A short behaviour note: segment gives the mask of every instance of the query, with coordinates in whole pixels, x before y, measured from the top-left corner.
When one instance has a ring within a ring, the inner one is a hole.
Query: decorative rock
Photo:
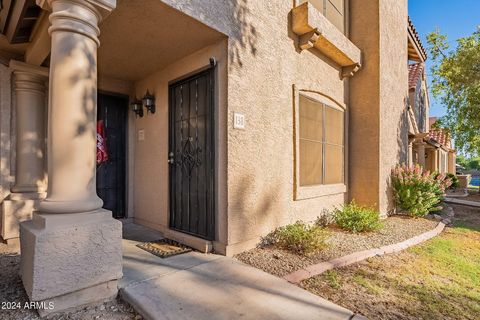
[[[443,217],[439,215],[435,214],[433,214],[433,218],[438,221],[444,220],[443,219]]]
[[[368,250],[359,251],[345,256],[306,267],[306,268],[295,271],[283,277],[286,280],[292,283],[299,283],[304,280],[334,268],[346,266],[376,256],[381,256],[381,255],[400,251],[430,239],[436,236],[442,232],[445,226],[445,222],[439,222],[434,229],[414,237],[401,242],[381,247]],[[432,215],[436,218],[442,216],[436,215]],[[450,223],[450,219],[446,219]]]

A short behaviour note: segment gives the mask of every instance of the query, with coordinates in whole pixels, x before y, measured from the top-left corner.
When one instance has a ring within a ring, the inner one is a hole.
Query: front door
[[[112,211],[114,218],[126,218],[125,196],[126,192],[126,126],[128,106],[128,98],[98,93],[97,121],[99,121],[104,133],[106,157],[97,164],[97,193],[104,203],[103,208]]]
[[[213,67],[186,79],[174,83],[169,86],[169,147],[170,207],[170,228],[199,237],[210,240],[215,239],[214,176],[214,123],[213,119],[214,101],[213,97],[214,79]]]

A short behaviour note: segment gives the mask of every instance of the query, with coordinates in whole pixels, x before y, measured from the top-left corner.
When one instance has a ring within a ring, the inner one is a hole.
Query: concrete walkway
[[[147,241],[160,239],[162,235],[150,229],[127,223],[124,227],[124,257],[123,268],[124,276],[120,283],[122,297],[136,309],[145,319],[193,319],[197,320],[252,319],[361,319],[350,311],[310,293],[284,280],[244,264],[234,259],[212,254],[204,254],[192,252],[164,259],[155,256],[137,247],[138,240]]]
[[[444,200],[447,203],[457,204],[469,206],[476,207],[480,208],[480,202],[474,201],[470,201],[461,199],[451,198],[446,197]]]

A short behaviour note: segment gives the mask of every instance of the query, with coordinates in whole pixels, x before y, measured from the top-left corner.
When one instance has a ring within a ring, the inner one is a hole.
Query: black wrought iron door
[[[126,190],[126,126],[128,106],[128,98],[104,94],[98,94],[97,120],[103,120],[103,124],[106,141],[106,151],[108,155],[108,159],[97,166],[97,193],[104,203],[103,208],[112,211],[114,218],[124,218],[126,214],[126,202],[125,198]]]
[[[193,76],[170,85],[169,90],[169,144],[170,210],[170,228],[210,240],[215,239],[214,176],[214,102],[213,98],[214,78],[213,67]]]

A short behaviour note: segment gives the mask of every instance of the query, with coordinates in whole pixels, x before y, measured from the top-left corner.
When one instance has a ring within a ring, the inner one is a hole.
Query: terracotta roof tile
[[[431,129],[428,134],[427,138],[436,142],[449,149],[451,148],[451,141],[450,136],[448,130],[444,129]]]
[[[409,89],[415,89],[417,83],[419,78],[422,77],[424,69],[424,64],[422,63],[414,63],[416,64],[412,64],[408,65],[409,74],[408,85]]]
[[[422,43],[419,35],[415,28],[414,24],[413,23],[410,18],[409,16],[408,18],[408,25],[411,31],[413,36],[417,42],[423,55],[425,56],[425,59],[426,61],[427,53]]]

